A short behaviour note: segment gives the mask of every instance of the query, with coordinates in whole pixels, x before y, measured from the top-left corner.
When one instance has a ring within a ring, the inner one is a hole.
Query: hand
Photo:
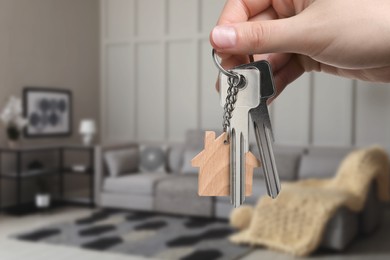
[[[229,68],[248,62],[248,54],[261,54],[254,56],[256,60],[263,59],[267,60],[272,64],[277,95],[289,84],[306,71],[321,71],[345,77],[378,82],[390,82],[390,15],[390,1],[386,0],[261,0],[228,0],[221,15],[217,25],[210,34],[210,42],[222,59],[222,66]]]

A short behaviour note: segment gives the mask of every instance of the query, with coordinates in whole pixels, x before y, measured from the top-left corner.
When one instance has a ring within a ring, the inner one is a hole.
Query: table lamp
[[[80,123],[79,133],[83,136],[83,144],[88,146],[92,144],[92,142],[94,135],[97,131],[95,121],[91,119],[82,119]]]

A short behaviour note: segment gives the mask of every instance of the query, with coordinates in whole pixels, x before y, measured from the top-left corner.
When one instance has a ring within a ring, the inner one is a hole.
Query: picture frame
[[[67,137],[72,135],[72,93],[70,90],[53,88],[33,87],[25,87],[23,90],[23,112],[24,116],[28,121],[28,123],[24,130],[24,136],[28,138],[61,137]]]

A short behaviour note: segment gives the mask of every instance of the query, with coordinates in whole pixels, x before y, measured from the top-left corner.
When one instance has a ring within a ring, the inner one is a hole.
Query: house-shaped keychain
[[[224,143],[227,134],[225,133],[216,138],[215,132],[210,131],[206,131],[205,136],[205,146],[204,150],[194,157],[191,162],[193,167],[199,167],[198,192],[199,196],[229,196],[230,192],[230,147]],[[245,186],[246,196],[250,196],[252,193],[253,170],[261,165],[259,161],[251,152],[246,152],[246,171]]]

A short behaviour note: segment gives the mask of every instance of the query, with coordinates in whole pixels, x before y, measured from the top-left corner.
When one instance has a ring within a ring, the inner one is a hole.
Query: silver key
[[[258,147],[260,153],[268,194],[271,198],[276,198],[280,191],[281,187],[273,151],[273,144],[274,138],[267,105],[267,100],[275,94],[275,90],[273,80],[271,67],[269,63],[265,61],[258,61],[240,66],[238,68],[256,68],[261,72],[260,85],[261,98],[260,103],[257,107],[250,110],[250,114],[252,119]]]
[[[280,191],[280,182],[273,151],[273,143],[274,139],[270,120],[267,105],[267,98],[262,98],[259,106],[251,110],[250,113],[253,122],[254,130],[256,137],[257,144],[261,155],[262,166],[264,173],[268,194],[271,198],[276,198]]]
[[[254,68],[255,69],[235,69],[233,72],[243,76],[246,82],[243,86],[239,86],[235,104],[230,121],[230,127],[228,133],[230,140],[230,191],[231,203],[236,207],[240,206],[245,201],[245,160],[246,154],[249,150],[249,146],[248,142],[249,138],[249,110],[259,105],[260,101],[260,86],[258,82],[260,82],[260,73],[258,69]],[[226,101],[228,88],[229,88],[228,78],[225,74],[220,74],[220,89],[221,105],[224,106]]]

